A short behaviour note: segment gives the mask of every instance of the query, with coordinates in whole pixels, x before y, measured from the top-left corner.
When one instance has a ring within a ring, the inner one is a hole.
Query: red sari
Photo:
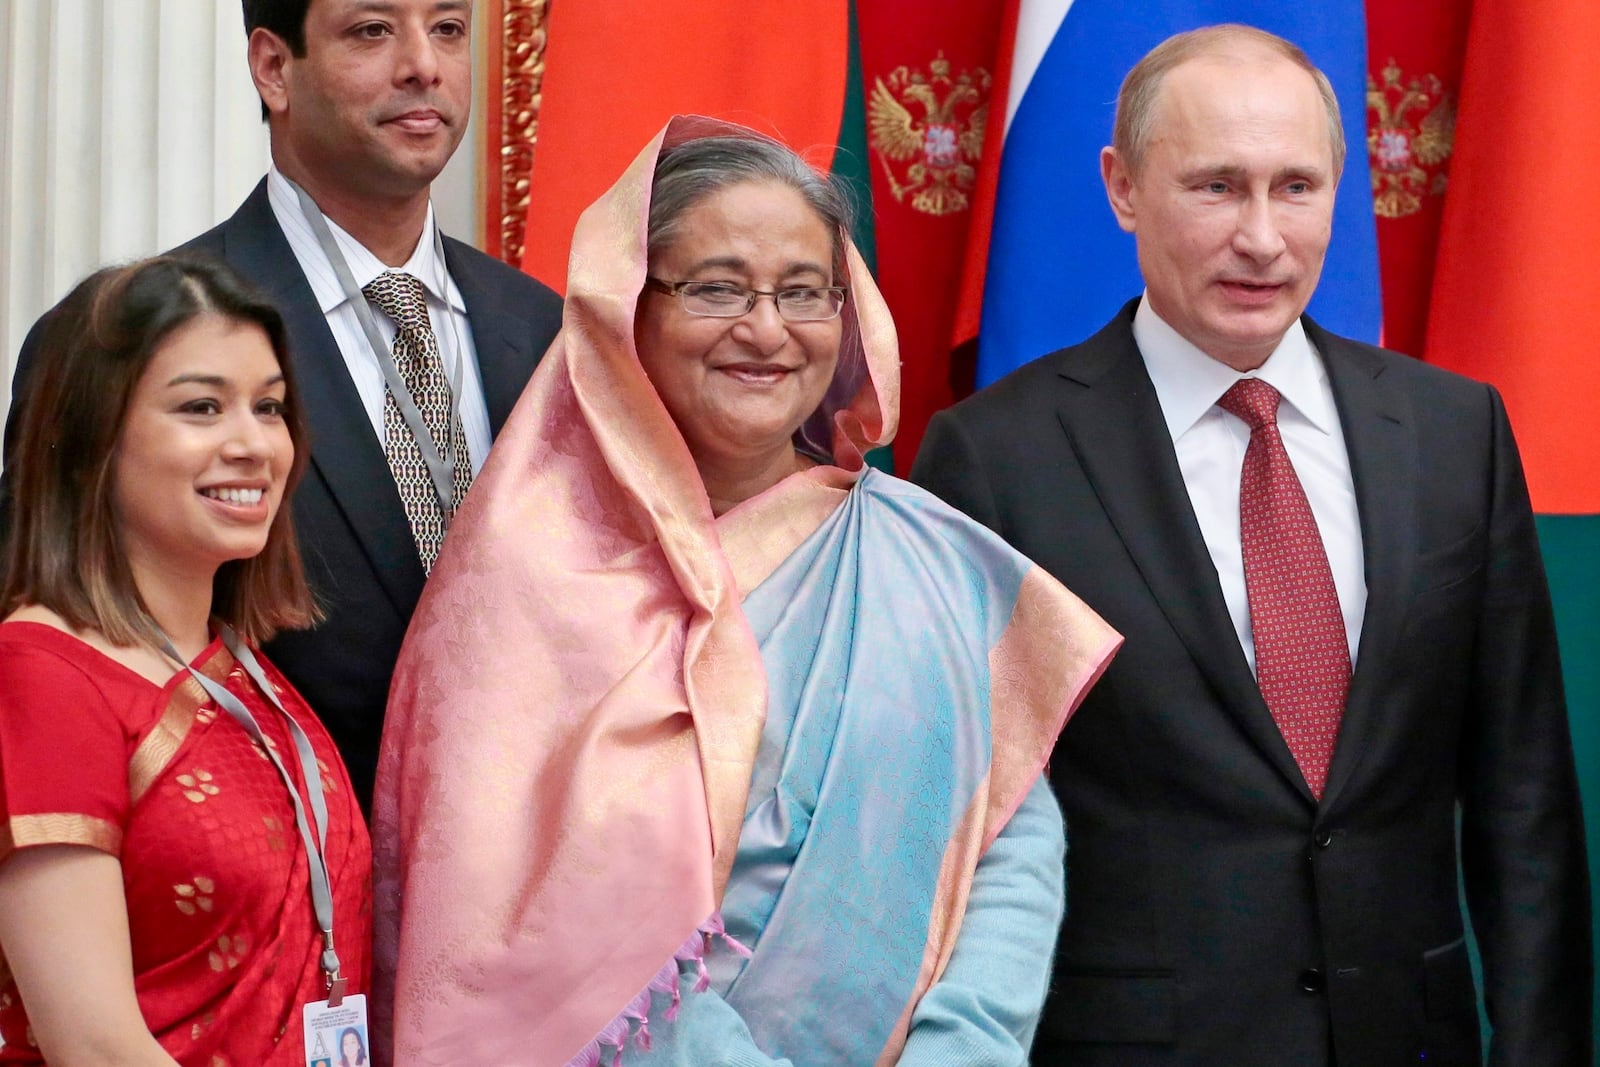
[[[325,996],[304,851],[284,781],[257,743],[183,671],[160,688],[68,634],[34,622],[0,624],[0,864],[17,848],[60,843],[87,845],[118,857],[122,866],[137,996],[146,1023],[161,1045],[184,1067],[247,1067],[304,1064],[301,1007]],[[344,768],[326,731],[286,680],[263,658],[263,670],[311,741],[322,776],[329,816],[326,855],[333,891],[337,947],[351,994],[368,990],[370,927],[370,844]],[[193,663],[228,688],[251,710],[305,797],[294,746],[283,721],[217,639]],[[0,1065],[43,1065],[14,982],[0,956]]]

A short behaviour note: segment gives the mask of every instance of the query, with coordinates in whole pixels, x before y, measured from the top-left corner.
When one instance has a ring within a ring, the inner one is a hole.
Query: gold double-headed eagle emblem
[[[925,72],[902,65],[885,78],[877,77],[868,105],[869,142],[884,167],[896,202],[904,202],[909,194],[911,208],[938,217],[967,209],[983,141],[991,76],[982,67],[952,75],[950,63],[940,51]]]
[[[1456,114],[1454,102],[1438,77],[1431,74],[1406,80],[1400,68],[1392,58],[1381,73],[1381,83],[1369,74],[1367,81],[1367,106],[1372,115],[1368,139],[1375,213],[1381,218],[1399,218],[1419,212],[1425,195],[1442,195],[1446,187],[1446,164],[1453,147]]]

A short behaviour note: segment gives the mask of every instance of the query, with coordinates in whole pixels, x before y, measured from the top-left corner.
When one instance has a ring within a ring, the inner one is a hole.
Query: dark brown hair
[[[100,271],[80,283],[47,317],[20,417],[20,432],[11,465],[15,478],[5,580],[0,590],[0,616],[29,603],[47,607],[75,628],[93,628],[117,646],[154,641],[158,631],[140,596],[123,550],[112,502],[114,461],[131,395],[159,348],[179,328],[206,315],[257,326],[266,333],[284,376],[286,424],[295,452],[282,503],[259,555],[222,564],[214,581],[212,611],[249,641],[259,644],[280,629],[308,626],[318,615],[304,575],[287,502],[307,463],[309,447],[281,317],[275,308],[219,262],[159,257]]]

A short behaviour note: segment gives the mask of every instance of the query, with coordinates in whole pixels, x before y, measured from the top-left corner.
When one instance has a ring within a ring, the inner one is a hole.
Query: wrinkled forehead
[[[663,259],[710,259],[723,266],[732,266],[750,249],[767,244],[781,243],[785,234],[792,244],[810,244],[808,231],[827,234],[827,248],[816,255],[802,255],[791,263],[795,270],[815,264],[836,283],[847,275],[845,257],[846,238],[806,197],[803,191],[777,177],[740,177],[714,187],[678,206],[674,214],[662,220],[663,236],[648,245],[648,261],[653,270]]]
[[[1174,139],[1236,140],[1242,143],[1295,140],[1314,150],[1334,151],[1326,109],[1312,73],[1282,55],[1254,48],[1199,55],[1177,65],[1163,77],[1154,103],[1151,130],[1151,145]]]
[[[1227,104],[1242,98],[1249,99],[1266,92],[1320,103],[1320,97],[1312,74],[1284,55],[1256,48],[1242,48],[1205,53],[1189,58],[1176,65],[1162,77],[1156,98],[1156,121],[1171,110],[1206,103]]]

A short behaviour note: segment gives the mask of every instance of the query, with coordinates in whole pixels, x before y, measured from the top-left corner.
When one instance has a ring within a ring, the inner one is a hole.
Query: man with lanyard
[[[448,523],[533,368],[560,326],[560,298],[531,278],[437,231],[429,187],[462,139],[471,102],[471,0],[243,0],[249,62],[270,132],[272,167],[234,216],[177,251],[221,258],[268,293],[283,311],[313,441],[311,466],[292,503],[297,535],[325,621],[313,630],[281,635],[267,650],[319,715],[340,747],[363,808],[369,806],[389,679],[407,625]],[[19,354],[13,404],[21,403],[38,326]]]

